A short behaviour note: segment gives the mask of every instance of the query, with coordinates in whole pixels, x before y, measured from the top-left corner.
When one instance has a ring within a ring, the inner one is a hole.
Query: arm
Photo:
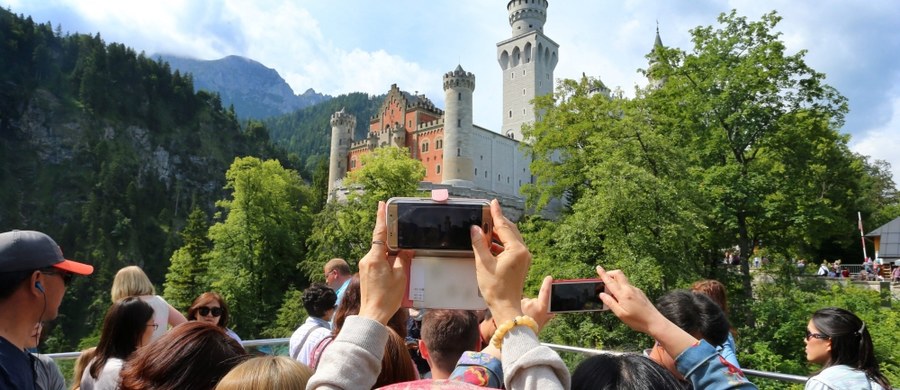
[[[356,316],[349,316],[346,320],[344,327],[332,344],[324,351],[315,373],[310,379],[307,385],[307,389],[371,389],[380,373],[384,351],[388,338],[387,328],[382,324],[367,318]]]
[[[694,388],[701,389],[720,389],[724,388],[735,389],[757,389],[755,385],[749,382],[739,368],[733,366],[717,353],[716,349],[705,341],[701,340],[695,345],[682,352],[675,360],[677,369],[692,383]]]
[[[168,308],[169,312],[168,317],[168,323],[172,328],[183,323],[188,322],[185,316],[171,305],[167,303]]]
[[[523,314],[523,304],[522,294],[525,279],[531,260],[531,256],[516,226],[503,215],[499,204],[495,199],[491,204],[491,212],[494,223],[494,232],[503,247],[491,248],[491,239],[477,226],[472,226],[471,234],[476,263],[476,275],[479,287],[492,314],[498,324],[503,324]],[[540,345],[534,332],[529,327],[517,326],[504,335],[502,351],[504,381],[508,389],[561,389],[570,387],[570,375],[562,361],[554,351]],[[539,326],[550,317],[534,314]],[[549,291],[548,277],[545,282]],[[498,252],[496,257],[492,252]],[[530,304],[524,306],[530,308]]]
[[[741,368],[736,355],[736,350],[734,338],[730,332],[726,341],[719,350],[719,354],[724,358],[732,365],[738,368]]]

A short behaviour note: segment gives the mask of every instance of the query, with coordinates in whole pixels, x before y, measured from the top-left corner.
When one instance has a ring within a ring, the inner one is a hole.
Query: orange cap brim
[[[70,260],[65,260],[61,262],[53,265],[53,267],[68,271],[75,274],[82,275],[89,275],[93,273],[94,268],[93,266]]]

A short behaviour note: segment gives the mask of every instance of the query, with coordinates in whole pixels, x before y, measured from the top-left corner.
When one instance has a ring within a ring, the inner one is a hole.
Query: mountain
[[[224,106],[234,105],[237,116],[242,119],[261,119],[285,114],[329,100],[331,96],[318,93],[311,88],[297,96],[284,79],[273,69],[251,59],[233,55],[216,60],[201,60],[171,55],[156,55],[152,57],[169,63],[172,69],[184,73],[192,74],[195,90],[202,90],[219,93]]]

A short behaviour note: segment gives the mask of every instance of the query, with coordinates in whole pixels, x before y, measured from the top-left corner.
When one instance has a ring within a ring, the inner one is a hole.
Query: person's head
[[[235,366],[247,358],[246,352],[239,343],[227,335],[221,327],[198,321],[191,321],[177,326],[146,347],[139,349],[130,360],[126,362],[121,372],[121,390],[147,390],[152,389],[165,390],[188,389],[206,390],[213,389],[222,377]]]
[[[333,327],[332,333],[333,337],[338,335],[347,317],[358,314],[361,306],[361,295],[359,274],[355,274],[351,278],[340,304],[334,314],[332,320]],[[408,317],[408,311],[402,308],[396,311],[386,325],[398,333],[401,337],[405,338],[407,334],[406,326]]]
[[[376,381],[372,388],[377,388],[396,383],[412,381],[417,379],[417,371],[405,342],[405,339],[390,327],[388,327],[389,338],[385,346],[384,355],[382,361],[382,368]]]
[[[326,263],[323,268],[326,284],[333,289],[337,289],[348,279],[352,276],[352,274],[348,263],[344,259],[338,258],[333,258]]]
[[[284,356],[258,356],[247,360],[236,366],[224,376],[215,388],[217,390],[274,390],[305,389],[308,381],[313,372],[310,368],[294,360]]]
[[[623,354],[619,355],[607,354],[601,354],[590,357],[577,366],[571,377],[572,390],[611,390],[615,389],[638,390],[667,390],[685,388],[666,369],[648,358],[634,354]]]
[[[197,321],[206,322],[223,328],[227,327],[229,316],[229,311],[227,305],[222,297],[218,293],[212,292],[205,292],[196,298],[193,302],[188,311],[187,319],[190,321]]]
[[[844,309],[831,307],[821,309],[815,312],[807,325],[805,340],[807,360],[827,368],[834,365],[845,365],[865,371],[869,377],[874,379],[885,388],[890,388],[886,378],[880,373],[879,366],[874,354],[874,348],[868,328],[864,322],[853,313]]]
[[[153,332],[160,325],[155,323],[153,318],[154,310],[149,304],[136,297],[127,297],[112,304],[106,314],[102,328],[99,342],[95,353],[96,357],[89,370],[91,377],[96,379],[99,375],[107,361],[111,358],[126,360],[134,351],[150,342]]]
[[[449,376],[459,359],[465,351],[478,349],[481,339],[476,315],[472,311],[458,310],[437,309],[427,311],[424,316],[421,328],[421,336],[419,348],[421,354],[429,363],[434,373],[440,376]],[[444,379],[446,378],[435,376],[435,379]]]
[[[114,302],[129,296],[134,296],[155,295],[155,289],[147,276],[141,268],[137,266],[128,266],[119,270],[115,276],[111,291],[111,297]]]
[[[60,248],[54,240],[45,234],[37,231],[15,230],[0,234],[0,303],[10,302],[17,307],[22,324],[22,334],[10,341],[19,344],[19,339],[24,340],[29,336],[24,331],[30,332],[35,323],[55,319],[67,285],[74,275],[89,275],[94,271],[92,266],[65,259]],[[29,311],[25,313],[20,312],[24,309]]]
[[[337,297],[335,291],[324,284],[316,283],[303,291],[302,297],[303,305],[307,312],[310,316],[326,320],[330,320],[334,312]]]
[[[80,355],[78,357],[75,362],[73,372],[73,378],[72,385],[69,390],[75,390],[80,389],[80,385],[84,370],[86,366],[90,361],[94,359],[96,351],[96,347],[92,347],[81,351]]]
[[[691,291],[701,293],[712,299],[725,313],[727,315],[729,311],[727,300],[727,291],[725,285],[716,280],[709,279],[705,280],[701,280],[694,283],[691,287]]]
[[[655,305],[661,314],[680,328],[698,339],[703,339],[715,347],[725,343],[730,329],[730,325],[722,309],[706,295],[699,293],[694,293],[684,290],[675,290],[660,297]],[[684,379],[675,367],[674,361],[661,344],[657,343],[650,352],[650,358],[669,370],[679,381]]]

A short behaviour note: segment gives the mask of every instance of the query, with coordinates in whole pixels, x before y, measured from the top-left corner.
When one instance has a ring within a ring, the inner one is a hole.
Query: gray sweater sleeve
[[[357,316],[348,316],[339,334],[323,353],[316,372],[310,379],[306,389],[371,389],[380,373],[384,351],[388,338],[388,332],[385,326],[375,321]]]
[[[502,359],[505,387],[509,389],[569,389],[571,385],[570,373],[559,355],[548,347],[541,345],[533,331],[527,327],[519,326],[510,330],[504,338],[502,350]]]

